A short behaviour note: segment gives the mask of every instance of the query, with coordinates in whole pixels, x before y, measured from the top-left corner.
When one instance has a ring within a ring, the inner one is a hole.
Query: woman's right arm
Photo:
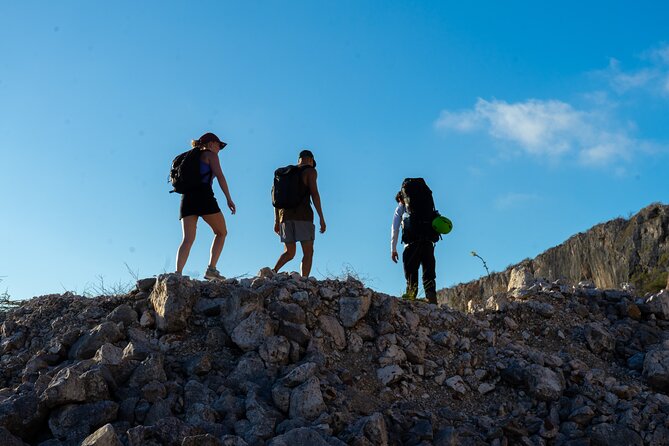
[[[210,152],[207,155],[209,162],[210,167],[215,177],[216,177],[220,187],[226,197],[228,207],[229,207],[233,215],[236,213],[236,207],[231,197],[228,186],[227,182],[221,168],[219,159],[217,155]]]

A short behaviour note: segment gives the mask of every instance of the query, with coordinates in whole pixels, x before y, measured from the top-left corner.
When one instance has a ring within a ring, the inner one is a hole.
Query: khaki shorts
[[[306,221],[287,220],[280,224],[280,237],[282,243],[293,243],[307,241],[315,241],[315,226],[312,222]]]

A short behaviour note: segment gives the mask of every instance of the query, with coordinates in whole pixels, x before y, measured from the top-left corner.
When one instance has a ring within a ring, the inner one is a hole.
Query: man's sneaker
[[[207,280],[221,280],[221,281],[225,280],[225,277],[221,275],[219,271],[218,270],[214,268],[208,267],[205,273],[204,278]]]

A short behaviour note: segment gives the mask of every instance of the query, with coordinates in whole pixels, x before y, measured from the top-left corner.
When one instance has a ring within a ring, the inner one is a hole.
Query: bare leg
[[[177,253],[176,266],[176,272],[181,274],[188,258],[191,248],[195,239],[198,216],[189,216],[182,218],[182,224],[183,238]]]
[[[212,244],[210,254],[210,261],[208,266],[215,269],[224,245],[227,234],[227,229],[225,220],[223,214],[219,212],[215,214],[203,215],[202,218],[212,229],[215,235]]]
[[[284,252],[279,258],[273,270],[274,272],[278,272],[285,264],[294,258],[296,250],[296,243],[284,243]]]
[[[303,253],[303,257],[301,265],[301,275],[304,277],[309,277],[312,265],[314,250],[314,241],[302,241],[301,244]]]

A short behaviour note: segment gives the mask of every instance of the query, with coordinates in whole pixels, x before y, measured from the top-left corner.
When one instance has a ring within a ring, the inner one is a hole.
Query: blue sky
[[[669,106],[669,6],[661,2],[465,2],[351,1],[257,2],[179,1],[57,2],[0,2],[0,153],[1,157],[0,286],[17,299],[70,290],[82,293],[103,278],[108,285],[132,280],[126,266],[143,277],[172,270],[182,231],[178,219],[179,196],[170,193],[166,178],[171,160],[202,132],[213,131],[229,144],[220,159],[239,213],[226,216],[230,233],[218,267],[225,276],[254,275],[260,267],[273,265],[282,249],[273,228],[269,194],[274,168],[293,163],[300,149],[309,148],[315,153],[328,232],[317,238],[313,274],[320,279],[352,269],[377,290],[399,295],[404,285],[401,267],[390,262],[389,231],[396,193],[404,177],[423,176],[433,190],[438,209],[454,221],[454,231],[436,246],[438,288],[477,278],[485,272],[470,252],[475,249],[495,271],[537,254],[602,221],[631,214],[653,201],[667,202],[669,130],[665,122]],[[212,236],[202,221],[185,272],[202,277]],[[296,259],[287,268],[299,269]]]

